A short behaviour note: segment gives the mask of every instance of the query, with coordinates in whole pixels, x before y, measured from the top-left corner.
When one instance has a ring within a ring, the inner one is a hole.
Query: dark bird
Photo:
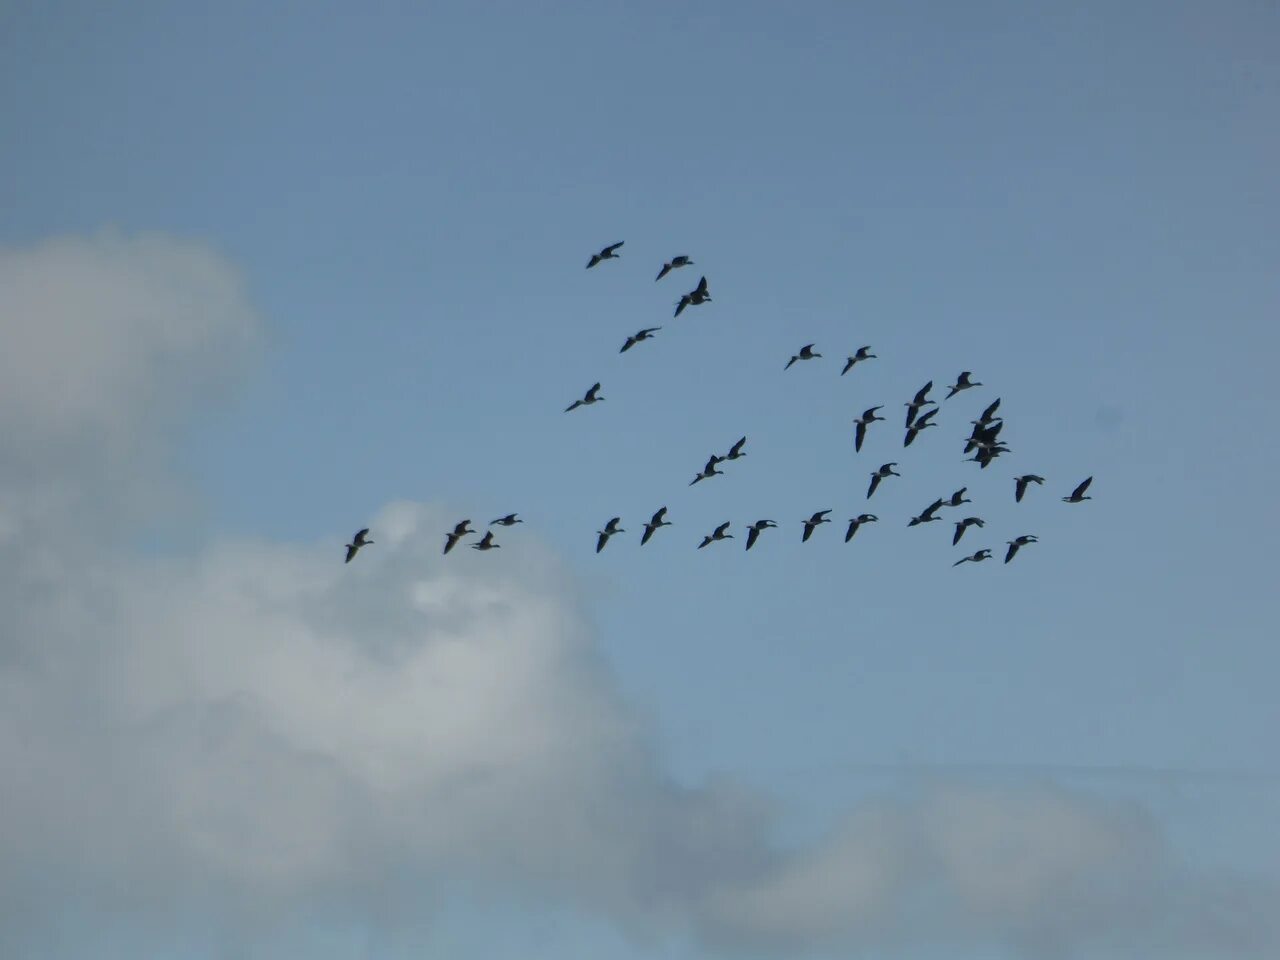
[[[845,374],[858,363],[869,359],[876,358],[876,355],[870,353],[870,346],[862,346],[857,350],[855,354],[847,357],[846,363],[841,372],[841,377]]]
[[[650,521],[644,524],[644,531],[641,541],[642,546],[648,541],[656,530],[663,526],[673,525],[664,519],[668,508],[664,506],[653,514]]]
[[[603,530],[598,531],[598,539],[596,549],[598,554],[604,547],[612,535],[626,531],[618,527],[620,521],[620,517],[615,517],[610,519]]]
[[[969,556],[963,558],[953,563],[953,567],[965,562],[980,562],[989,558],[991,554],[990,549],[984,548]]]
[[[871,479],[866,496],[867,500],[873,495],[882,479],[892,476],[902,476],[896,472],[892,468],[898,464],[892,462],[884,464],[876,471],[871,474]]]
[[[486,551],[492,549],[500,548],[499,544],[493,542],[493,531],[487,531],[482,539],[477,543],[471,545],[472,549]]]
[[[974,426],[966,443],[964,452],[968,453],[975,449],[994,446],[999,435],[1005,423],[1001,420],[993,425],[984,424],[979,421],[971,421]]]
[[[909,526],[914,526],[920,524],[940,520],[942,519],[935,513],[945,504],[941,498],[936,500],[919,515],[910,519]]]
[[[749,525],[745,549],[750,550],[758,538],[762,530],[777,527],[776,523],[770,520],[759,520],[754,523]]]
[[[808,520],[804,521],[804,529],[802,537],[802,542],[806,542],[819,524],[832,522],[825,515],[831,512],[829,508],[828,510],[815,511]]]
[[[627,338],[625,344],[620,348],[620,353],[625,352],[638,343],[651,338],[654,333],[662,328],[660,327],[646,328]]]
[[[681,255],[673,257],[671,261],[664,263],[655,281],[659,281],[671,271],[694,263],[687,255]]]
[[[374,543],[374,541],[367,539],[369,528],[363,528],[356,533],[352,539],[352,542],[346,545],[346,555],[344,563],[349,563],[363,546]]]
[[[1001,455],[1010,451],[1010,448],[1002,444],[993,444],[989,446],[982,446],[974,457],[965,458],[967,462],[978,462],[983,470],[995,459]]]
[[[604,260],[618,258],[617,250],[622,246],[624,242],[619,242],[603,248],[599,253],[592,255],[587,265],[588,270]]]
[[[674,316],[678,317],[687,306],[696,306],[712,300],[709,294],[706,277],[702,276],[698,285],[694,290],[682,296],[677,305]]]
[[[1076,487],[1070,496],[1062,498],[1064,502],[1076,503],[1092,498],[1084,495],[1091,483],[1093,478],[1090,476]]]
[[[792,356],[784,368],[787,369],[798,360],[810,360],[815,358],[819,358],[823,355],[812,350],[814,344],[810,343],[802,347],[798,353]]]
[[[984,409],[977,422],[984,426],[1001,418],[995,417],[995,412],[998,408],[1001,402],[1001,398],[997,398]]]
[[[970,499],[963,497],[968,487],[963,487],[951,495],[951,496],[944,505],[951,507],[957,507],[965,503],[972,503]]]
[[[846,534],[844,539],[846,543],[852,539],[861,525],[868,522],[874,522],[878,520],[877,516],[867,513],[862,513],[858,517],[850,519]]]
[[[946,399],[949,399],[958,393],[964,390],[975,387],[982,386],[982,382],[974,382],[970,381],[971,372],[967,371],[962,371],[958,377],[956,384],[952,385]]]
[[[748,437],[744,436],[733,445],[725,456],[719,459],[726,461],[732,461],[747,456],[742,450]]]
[[[693,485],[702,480],[719,475],[723,475],[723,472],[715,469],[716,465],[723,459],[713,454],[709,459],[701,472],[696,475],[689,485]]]
[[[860,451],[862,445],[866,434],[867,427],[872,423],[876,421],[882,421],[886,418],[876,416],[875,412],[883,407],[881,406],[875,406],[864,411],[862,415],[853,421],[856,425],[855,442],[855,452]]]
[[[975,517],[968,517],[955,523],[956,530],[952,542],[956,546],[969,526],[975,526],[982,527],[985,525],[982,519]]]
[[[443,551],[444,554],[448,554],[462,537],[477,532],[469,528],[470,520],[468,519],[462,521],[455,525],[454,530],[446,535],[446,542]]]
[[[905,404],[908,408],[905,425],[906,429],[911,428],[920,409],[935,401],[926,400],[927,395],[933,387],[933,381],[931,380],[916,393],[912,401]]]
[[[1021,502],[1029,484],[1034,483],[1041,486],[1044,482],[1044,478],[1033,474],[1027,474],[1015,478],[1015,502]]]
[[[1011,541],[1007,541],[1008,547],[1004,560],[1005,564],[1009,563],[1014,557],[1020,548],[1030,543],[1038,543],[1038,538],[1033,535],[1022,535]]]
[[[525,522],[519,519],[515,513],[512,513],[491,521],[490,526],[497,525],[508,527]]]
[[[929,427],[938,426],[930,419],[937,413],[940,408],[935,408],[919,416],[908,428],[904,440],[904,448],[910,446],[920,432]]]
[[[721,540],[733,538],[734,536],[725,532],[731,523],[727,521],[718,526],[711,535],[704,536],[703,540],[699,545],[698,550],[713,542]]]
[[[581,406],[593,404],[606,399],[597,395],[601,387],[601,383],[597,382],[588,390],[582,399],[576,400],[569,406],[564,411],[569,412]]]

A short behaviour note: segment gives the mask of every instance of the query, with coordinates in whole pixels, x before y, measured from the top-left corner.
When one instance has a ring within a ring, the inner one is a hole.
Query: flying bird
[[[989,558],[992,550],[984,548],[953,563],[953,567],[965,562],[980,562]]]
[[[770,520],[759,520],[747,526],[748,531],[745,550],[750,550],[758,538],[762,530],[777,527],[776,523]]]
[[[645,340],[650,339],[655,332],[661,329],[660,327],[642,329],[635,334],[628,337],[619,352],[621,353],[626,352],[632,347]]]
[[[610,519],[603,530],[598,531],[598,539],[596,549],[597,554],[604,548],[610,537],[618,533],[626,531],[618,527],[620,521],[620,517],[615,517]]]
[[[681,255],[673,257],[671,261],[664,263],[655,281],[659,281],[671,271],[694,263],[687,255]]]
[[[882,479],[892,476],[902,476],[896,472],[892,468],[898,464],[893,462],[884,464],[876,471],[871,474],[871,479],[866,496],[868,500],[875,492]]]
[[[721,540],[733,538],[734,536],[725,532],[730,525],[730,521],[726,521],[718,526],[711,535],[704,536],[703,540],[699,545],[698,550],[713,542]]]
[[[716,470],[715,468],[722,458],[713,454],[709,459],[701,472],[696,475],[689,485],[693,485],[702,480],[707,479],[713,476],[723,475],[723,471]]]
[[[846,543],[850,541],[857,532],[860,526],[865,523],[877,521],[879,519],[875,515],[864,513],[857,517],[850,519],[846,534],[844,539]]]
[[[806,542],[819,524],[832,522],[825,517],[832,510],[828,509],[814,512],[808,520],[804,521],[804,529],[802,537],[802,542]]]
[[[1001,402],[1001,398],[998,398],[987,406],[976,422],[984,426],[992,422],[1001,418],[995,416],[995,412],[998,408]]]
[[[1038,538],[1033,535],[1022,535],[1011,541],[1007,541],[1008,547],[1004,560],[1005,564],[1009,563],[1017,553],[1020,548],[1030,543],[1038,543]]]
[[[909,523],[909,527],[924,523],[940,520],[942,519],[935,514],[944,504],[943,500],[939,498],[917,516],[912,518]]]
[[[743,436],[732,446],[727,454],[719,459],[726,461],[732,461],[747,456],[742,450],[748,437]]]
[[[980,382],[974,382],[969,379],[971,375],[970,371],[962,371],[958,377],[956,384],[952,385],[946,399],[949,399],[958,393],[964,390],[984,385]]]
[[[1090,476],[1078,485],[1074,490],[1069,497],[1062,497],[1064,502],[1076,503],[1092,498],[1084,495],[1091,483],[1093,478]]]
[[[847,357],[846,363],[841,372],[841,377],[845,374],[859,362],[878,357],[870,352],[870,346],[862,346],[857,350],[855,354]]]
[[[677,305],[674,316],[678,317],[687,306],[695,306],[711,301],[708,288],[706,277],[702,276],[698,285],[694,290],[682,296]]]
[[[569,412],[581,406],[592,404],[607,399],[597,395],[601,388],[601,384],[597,382],[588,390],[582,399],[576,400],[569,406],[564,411]]]
[[[960,540],[969,526],[985,527],[984,520],[977,517],[968,517],[955,523],[956,530],[952,542],[953,546],[958,544]]]
[[[477,532],[469,528],[470,520],[468,519],[462,521],[455,525],[454,530],[446,535],[446,542],[443,551],[444,554],[448,554],[462,537]]]
[[[935,401],[926,400],[927,395],[933,387],[933,381],[931,380],[924,385],[915,395],[912,401],[905,404],[908,408],[905,426],[907,430],[911,428],[920,409]]]
[[[975,426],[966,442],[964,453],[968,453],[975,449],[995,446],[998,437],[1004,425],[1003,419],[991,425],[985,424],[979,421],[970,421]]]
[[[344,563],[349,563],[356,555],[361,548],[369,544],[375,543],[367,538],[369,528],[363,528],[356,533],[352,539],[352,542],[346,545],[346,554]]]
[[[957,507],[965,503],[972,503],[970,499],[963,497],[968,487],[963,487],[951,495],[951,496],[944,505],[951,507]]]
[[[792,356],[784,368],[787,369],[798,360],[810,360],[815,358],[819,358],[823,355],[812,350],[814,344],[810,343],[802,347],[798,353]]]
[[[856,425],[855,442],[855,452],[860,451],[862,445],[866,434],[867,427],[872,423],[876,421],[882,421],[886,419],[875,415],[876,411],[882,408],[882,406],[875,406],[864,411],[862,415],[853,421]]]
[[[500,548],[499,544],[493,542],[493,531],[487,531],[482,539],[478,542],[471,545],[472,549],[484,551],[492,549]]]
[[[644,524],[644,531],[641,541],[642,546],[648,541],[656,530],[663,526],[673,525],[664,519],[668,508],[664,506],[653,514],[650,520]]]
[[[587,265],[588,270],[604,260],[619,258],[616,252],[625,242],[619,242],[603,248],[599,253],[592,255]]]
[[[923,414],[922,414],[907,428],[907,432],[904,439],[904,448],[910,446],[920,432],[929,427],[938,426],[930,419],[937,413],[940,408],[936,407]]]
[[[1044,478],[1040,476],[1032,474],[1027,474],[1015,478],[1015,502],[1021,502],[1029,484],[1034,483],[1041,486],[1044,482]]]
[[[525,522],[518,518],[516,513],[512,513],[491,521],[490,526],[497,525],[508,527]]]

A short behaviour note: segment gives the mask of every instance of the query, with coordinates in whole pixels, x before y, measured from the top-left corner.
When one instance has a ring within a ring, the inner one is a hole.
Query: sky
[[[1280,6],[1274,3],[594,3],[0,4],[0,815],[0,957],[25,958],[651,958],[1270,958],[1280,953],[1280,697],[1275,565],[1279,455],[1267,417],[1280,302]],[[939,400],[962,369],[984,385],[942,403],[937,428],[901,447],[903,404],[929,379]],[[985,470],[962,459],[968,422],[998,396],[1010,453]],[[514,511],[526,522],[497,532],[499,551],[440,553],[447,529]],[[908,517],[964,485],[973,504],[911,529]],[[745,433],[747,456],[692,488],[693,474]],[[854,452],[852,418],[876,403],[887,417]],[[705,274],[714,299],[673,318],[674,302]],[[869,471],[892,459],[903,473],[865,500]],[[642,522],[663,504],[672,523],[640,548]],[[343,545],[365,525],[375,543],[345,566]],[[780,524],[744,553],[745,524],[764,517]],[[824,508],[834,520],[801,544],[801,519]],[[1015,505],[1012,477],[1027,471],[1047,478]],[[952,548],[952,514],[986,519]],[[596,554],[596,531],[615,515],[626,530]],[[867,509],[880,517],[845,544],[844,522]],[[589,254],[621,239],[620,258],[584,271]],[[866,343],[877,356],[841,378],[844,357]],[[563,413],[597,379],[606,402]],[[659,266],[678,253],[696,262],[655,283]],[[694,549],[726,519],[736,539]],[[655,325],[657,336],[620,355],[626,336]],[[1003,565],[1005,540],[1040,538]],[[809,341],[823,358],[782,368]],[[1088,475],[1092,501],[1060,501]],[[994,561],[951,566],[982,546]]]

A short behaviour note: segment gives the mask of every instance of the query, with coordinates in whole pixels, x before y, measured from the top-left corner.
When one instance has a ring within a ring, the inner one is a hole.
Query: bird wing
[[[930,381],[916,393],[914,400],[914,404],[922,404],[925,400],[928,393],[932,388],[934,382]]]
[[[967,528],[967,524],[961,521],[955,523],[955,531],[952,542],[953,546],[958,544],[959,541]]]
[[[354,535],[353,541],[362,543],[369,532],[369,528],[363,528]]]
[[[724,533],[730,525],[730,522],[726,521],[718,526],[714,531],[714,535],[718,537],[723,535]]]
[[[588,400],[592,400],[596,399],[596,395],[601,388],[601,382],[596,382],[587,392],[584,399]]]
[[[650,522],[656,525],[661,523],[664,518],[668,508],[665,506],[655,512],[651,518]]]
[[[943,506],[944,501],[940,499],[936,499],[921,515],[923,517],[931,517]]]
[[[802,537],[802,542],[807,542],[811,535],[815,527],[815,525],[810,521],[806,521],[804,524],[804,529]]]
[[[660,330],[661,328],[659,325],[658,327],[648,328],[639,331],[639,335],[647,337],[652,334]]]
[[[849,521],[849,525],[844,539],[847,543],[854,536],[858,528],[860,521],[855,519]]]
[[[575,409],[582,405],[583,405],[581,400],[575,400],[572,404],[565,408],[565,412],[570,412]]]
[[[1000,404],[1002,398],[996,398],[984,411],[980,419],[985,421],[991,418]]]
[[[627,351],[638,342],[637,338],[634,336],[629,336],[620,350],[620,353]]]
[[[585,268],[589,269],[593,267],[600,262],[601,258],[598,254],[593,254]]]
[[[660,280],[671,271],[671,264],[664,264],[659,273],[655,279],[655,282]]]
[[[860,451],[862,445],[866,434],[866,424],[863,422],[858,422],[856,427],[855,442],[855,452]]]
[[[611,255],[622,246],[624,242],[618,242],[604,248],[603,253],[607,255]]]
[[[641,546],[645,545],[651,537],[656,527],[651,524],[646,524],[642,535]]]
[[[788,369],[792,365],[799,359],[798,356],[792,356],[786,365],[785,364],[784,370]]]
[[[847,373],[854,365],[856,361],[854,357],[848,357],[846,363],[841,372],[841,376]]]
[[[924,425],[928,424],[932,417],[935,416],[940,408],[935,407],[919,417],[916,422],[916,427],[921,429]]]
[[[600,532],[598,538],[596,549],[597,554],[601,551],[609,539],[610,534],[605,532]]]
[[[913,427],[910,427],[907,432],[904,439],[904,448],[909,447],[917,435],[919,431]]]
[[[748,437],[744,436],[732,446],[729,452],[729,457],[735,457],[740,454],[741,449],[745,444]]]
[[[454,533],[446,534],[446,542],[443,552],[445,555],[454,547],[460,538],[458,534]]]
[[[691,301],[691,299],[687,294],[679,299],[676,309],[674,313],[674,317],[678,317],[685,308]]]
[[[749,527],[745,549],[749,550],[756,541],[761,530],[753,525]]]
[[[1005,564],[1009,563],[1018,550],[1020,545],[1015,540],[1009,544],[1004,561]]]
[[[705,297],[708,292],[707,280],[705,276],[702,276],[695,291],[698,294]]]
[[[1072,495],[1073,498],[1078,498],[1082,496],[1091,484],[1093,478],[1091,476],[1077,486]]]
[[[347,545],[345,563],[349,563],[358,551],[359,547],[354,544]]]
[[[1015,502],[1020,502],[1023,498],[1028,482],[1025,478],[1020,477],[1016,479]]]
[[[620,522],[620,517],[615,517],[610,519],[606,525],[606,529],[612,534],[618,532],[618,525]]]

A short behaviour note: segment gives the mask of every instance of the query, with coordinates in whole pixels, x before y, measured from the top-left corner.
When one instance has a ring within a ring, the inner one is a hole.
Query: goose
[[[946,399],[949,399],[958,393],[964,390],[984,385],[980,382],[974,382],[969,379],[971,375],[970,371],[962,371],[958,377],[956,384],[952,385]]]
[[[471,545],[472,549],[484,551],[492,549],[500,548],[499,544],[493,542],[493,531],[487,531],[482,539],[478,542]]]
[[[525,522],[518,518],[516,513],[512,513],[491,521],[490,526],[497,525],[508,527]]]
[[[882,405],[877,405],[864,411],[862,415],[853,421],[856,425],[855,442],[855,452],[859,452],[863,443],[866,433],[867,427],[873,422],[886,420],[885,418],[874,415],[876,411],[882,408]]]
[[[963,497],[968,487],[963,487],[951,495],[951,496],[944,505],[951,507],[957,507],[965,503],[972,503],[970,499]]]
[[[589,405],[607,399],[597,395],[601,387],[601,383],[597,382],[588,390],[582,399],[576,400],[569,406],[565,408],[565,412],[569,412],[581,406]]]
[[[976,422],[984,426],[1001,418],[997,417],[995,413],[1001,402],[1001,398],[998,398],[987,406]]]
[[[798,360],[809,360],[822,357],[822,355],[813,351],[814,344],[810,343],[802,347],[798,353],[792,356],[784,368],[785,371]]]
[[[454,530],[446,535],[446,542],[443,551],[444,554],[448,554],[462,537],[477,532],[469,528],[470,520],[468,519],[462,521],[455,525]]]
[[[911,519],[908,525],[913,526],[924,523],[941,520],[942,518],[936,515],[936,512],[944,505],[944,501],[940,498],[936,500],[919,515]]]
[[[848,356],[844,367],[841,372],[841,376],[845,375],[851,369],[859,362],[878,357],[870,352],[870,346],[862,346],[856,351],[854,355]]]
[[[1002,444],[996,444],[991,446],[981,448],[976,455],[965,459],[968,462],[978,462],[983,470],[995,459],[1004,453],[1010,452],[1010,448]]]
[[[620,517],[615,517],[610,519],[603,530],[598,531],[598,539],[596,549],[597,554],[604,548],[610,537],[618,533],[625,532],[625,530],[619,527]]]
[[[1041,486],[1044,482],[1044,478],[1040,476],[1032,474],[1027,474],[1015,478],[1015,502],[1021,502],[1029,484],[1034,483]]]
[[[748,437],[743,436],[732,446],[727,454],[719,459],[725,461],[731,461],[747,456],[742,450]]]
[[[702,480],[707,479],[713,476],[723,475],[723,472],[715,469],[722,458],[713,454],[709,459],[701,472],[696,475],[689,485],[693,485]]]
[[[915,395],[912,401],[905,404],[908,408],[905,425],[905,429],[910,429],[920,409],[935,401],[926,400],[927,395],[933,387],[933,381],[931,380],[924,385]]]
[[[1004,560],[1005,564],[1009,563],[1014,557],[1020,548],[1030,543],[1038,543],[1038,538],[1034,535],[1022,535],[1013,540],[1007,541],[1008,547]]]
[[[696,306],[712,300],[709,294],[706,277],[702,276],[698,285],[694,290],[682,296],[677,305],[674,316],[678,317],[687,306]]]
[[[774,521],[768,520],[759,520],[747,526],[748,532],[746,542],[745,550],[750,550],[758,538],[762,530],[774,528],[778,525]]]
[[[846,543],[850,541],[857,532],[861,525],[868,522],[875,522],[879,519],[875,515],[864,513],[856,517],[849,520],[849,525],[844,539]]]
[[[938,426],[930,420],[937,413],[940,408],[936,407],[919,416],[908,428],[904,440],[904,448],[910,446],[920,432],[929,427]]]
[[[1077,503],[1093,498],[1084,495],[1091,483],[1093,478],[1090,476],[1078,485],[1071,494],[1070,496],[1062,498],[1064,502]]]
[[[964,452],[968,453],[978,447],[994,445],[1005,423],[1000,421],[991,426],[983,424],[979,421],[971,421],[974,427],[966,443]]]
[[[991,549],[984,548],[953,563],[953,567],[965,562],[980,562],[989,558],[991,554]]]
[[[616,252],[625,242],[619,242],[614,244],[607,246],[598,253],[592,255],[587,265],[587,270],[593,267],[604,260],[620,258]]]
[[[644,531],[641,541],[642,546],[648,541],[656,530],[663,526],[673,525],[664,519],[668,508],[664,506],[653,514],[650,521],[644,524]]]
[[[833,511],[830,509],[814,512],[808,520],[804,521],[804,529],[802,537],[802,542],[806,542],[819,524],[832,522],[825,515]]]
[[[953,546],[958,544],[960,540],[969,526],[985,527],[984,520],[977,517],[968,517],[955,523],[955,532],[952,542]]]
[[[673,257],[670,261],[664,263],[654,282],[659,281],[671,271],[677,269],[690,265],[694,263],[689,256],[683,255]]]
[[[892,476],[896,476],[900,477],[902,475],[891,469],[898,464],[891,462],[882,465],[879,469],[871,474],[871,480],[867,491],[866,498],[869,499],[875,492],[882,479]]]
[[[662,328],[660,327],[640,329],[636,334],[628,337],[619,352],[622,353],[627,352],[630,348],[643,341],[651,338],[654,333]]]
[[[733,535],[725,532],[730,525],[730,521],[726,521],[715,528],[713,533],[704,537],[703,541],[699,545],[698,550],[713,542],[733,538]]]
[[[356,555],[361,548],[375,542],[366,538],[370,528],[363,528],[354,535],[351,543],[345,545],[346,549],[346,554],[344,563],[349,563]]]

